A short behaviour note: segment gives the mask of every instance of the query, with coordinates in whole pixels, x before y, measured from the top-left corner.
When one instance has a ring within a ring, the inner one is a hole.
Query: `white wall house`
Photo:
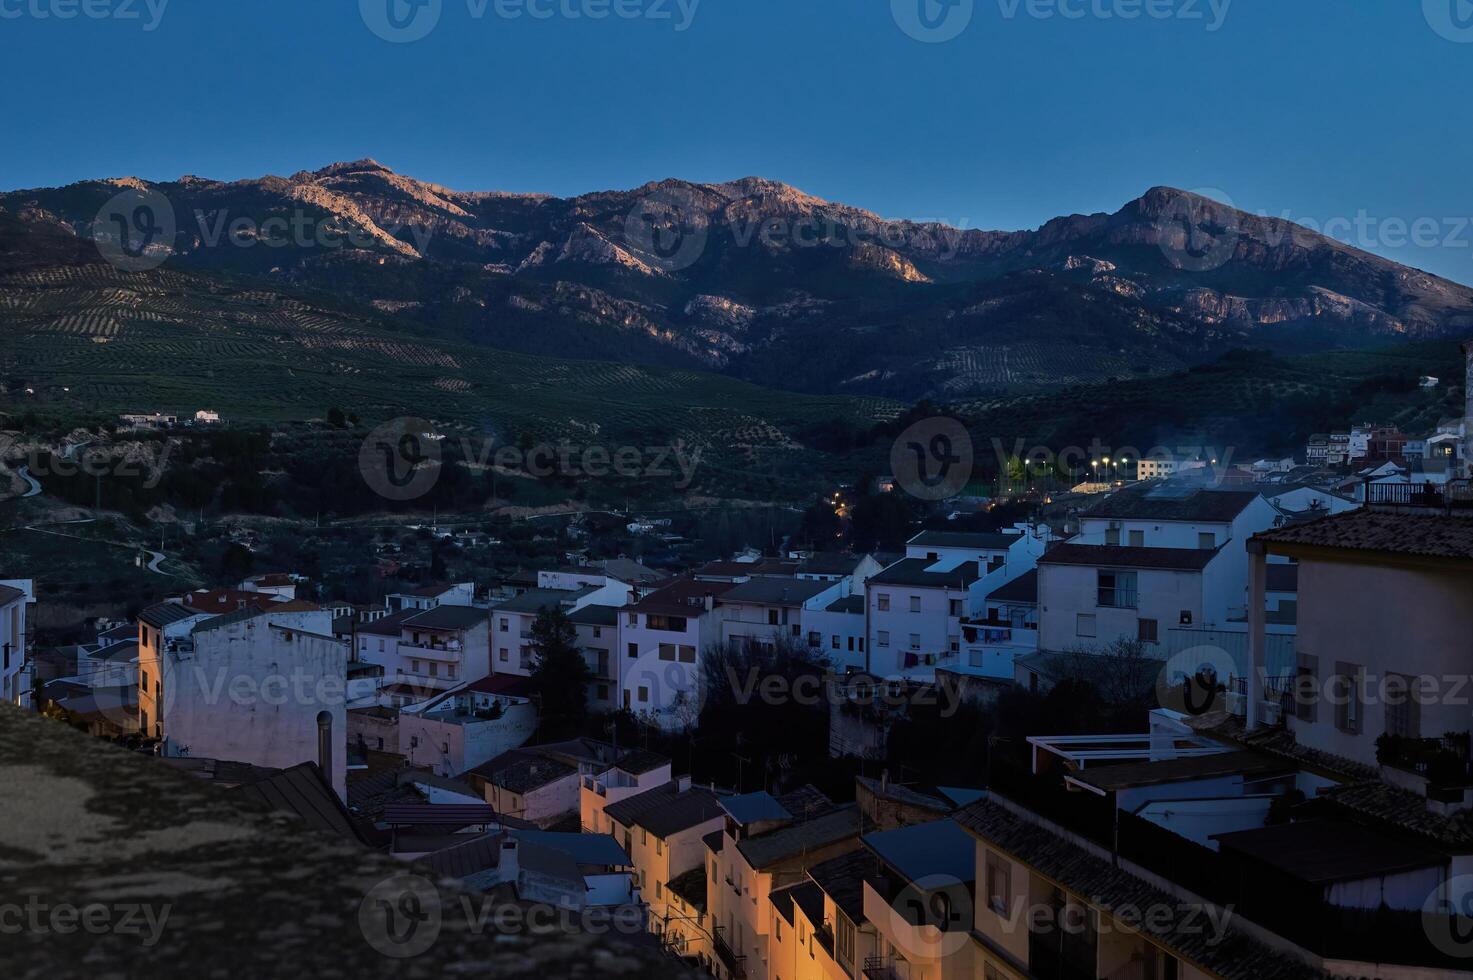
[[[509,679],[492,677],[467,684],[422,704],[401,710],[399,717],[399,751],[411,766],[428,768],[437,775],[455,777],[526,743],[536,731],[538,714],[527,690],[518,690],[505,683]],[[526,681],[513,681],[524,687]]]
[[[27,606],[34,602],[34,586],[31,580],[0,580],[0,700],[16,704],[29,697],[26,666],[28,662],[27,640]]]
[[[319,749],[321,724],[329,726],[330,782],[341,797],[345,795],[346,758],[346,669],[349,646],[328,636],[322,622],[326,614],[309,612],[279,613],[246,610],[206,620],[193,627],[188,638],[164,647],[152,672],[144,662],[140,667],[140,691],[149,682],[149,700],[140,699],[140,725],[143,731],[154,729],[162,739],[161,753],[168,757],[212,758],[283,769],[308,761],[321,762]]]
[[[688,578],[676,582],[623,609],[619,629],[621,707],[650,717],[653,722],[667,729],[683,729],[692,726],[700,715],[702,682],[701,656],[707,649],[724,641],[722,598],[736,583]]]
[[[406,689],[432,692],[448,690],[491,674],[490,627],[486,610],[470,606],[444,604],[425,609],[409,608],[356,628],[354,660],[383,667],[382,688],[387,691]]]
[[[864,669],[866,661],[865,594],[861,592],[836,599],[821,609],[805,608],[802,614],[802,626],[809,648],[829,661],[833,669],[840,672]]]
[[[1243,594],[1231,592],[1226,550],[1094,546],[1069,543],[1056,547],[1039,561],[1039,649],[1054,652],[1099,650],[1120,640],[1143,641],[1151,649],[1164,651],[1168,629],[1179,626],[1211,626],[1228,622],[1231,603],[1243,604]]]
[[[532,628],[540,614],[546,609],[559,608],[570,615],[610,593],[602,586],[585,585],[574,589],[548,588],[531,589],[492,606],[490,613],[491,627],[492,670],[496,673],[529,676],[533,665]]]
[[[434,584],[399,593],[390,593],[386,598],[386,604],[391,611],[414,610],[427,610],[441,605],[468,606],[474,604],[474,582],[450,584]]]
[[[722,594],[722,640],[729,643],[754,644],[769,648],[781,641],[807,646],[804,619],[811,612],[820,612],[847,593],[849,581],[847,577],[831,580],[805,580],[794,578],[756,577],[733,587]]]
[[[1048,530],[1040,528],[998,534],[926,531],[907,542],[907,557],[870,578],[866,585],[867,671],[880,676],[906,676],[924,680],[932,679],[936,667],[961,663],[962,620],[981,616],[988,593],[1033,569],[1047,544]]]

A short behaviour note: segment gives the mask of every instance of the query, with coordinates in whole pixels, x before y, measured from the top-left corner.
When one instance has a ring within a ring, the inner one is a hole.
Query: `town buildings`
[[[25,669],[28,662],[27,629],[27,609],[35,600],[33,583],[29,580],[0,580],[0,701],[19,703],[30,694],[25,688]]]

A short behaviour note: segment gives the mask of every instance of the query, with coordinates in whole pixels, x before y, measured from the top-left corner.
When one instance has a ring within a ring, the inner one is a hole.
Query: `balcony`
[[[1426,795],[1431,799],[1443,802],[1462,802],[1466,788],[1473,787],[1473,762],[1470,758],[1470,732],[1450,734],[1441,738],[1411,738],[1384,734],[1377,739],[1377,760],[1382,765],[1408,773],[1426,781]]]
[[[893,955],[886,957],[866,957],[862,969],[862,975],[868,980],[910,980],[910,964],[906,961]]]
[[[726,938],[725,927],[715,926],[712,932],[714,953],[734,980],[745,980],[747,974],[745,968],[745,956],[739,955],[730,947]]]
[[[1391,508],[1403,508],[1444,512],[1473,510],[1473,479],[1451,480],[1446,485],[1403,483],[1370,483],[1366,485],[1366,499],[1369,505]]]

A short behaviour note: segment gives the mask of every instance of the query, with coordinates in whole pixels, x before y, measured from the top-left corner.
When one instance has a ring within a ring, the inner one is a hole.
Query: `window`
[[[1143,643],[1155,644],[1159,643],[1159,622],[1154,619],[1141,619],[1138,623],[1138,640]]]
[[[1120,545],[1121,535],[1120,527],[1111,527],[1106,530],[1105,535],[1105,544],[1109,546],[1116,546]]]
[[[596,686],[596,699],[602,701],[608,701],[609,697],[609,685],[605,684],[600,684]]]
[[[920,634],[913,634],[909,634],[909,646],[911,650],[920,650],[921,642]]]
[[[1385,734],[1407,738],[1420,738],[1420,705],[1418,701],[1418,678],[1397,674],[1388,674],[1386,687]]]
[[[647,829],[642,827],[641,830],[641,846],[648,846],[648,833]]]
[[[692,645],[680,645],[677,652],[679,661],[683,663],[694,663],[696,659],[696,648]]]
[[[885,648],[889,647],[890,636],[888,631],[879,631],[877,634],[877,643],[879,647]]]
[[[779,610],[772,608],[767,610],[767,620],[769,625],[779,625]]]
[[[877,610],[884,612],[889,611],[890,607],[890,596],[887,594],[877,594]]]
[[[501,618],[499,622],[499,629],[504,632],[509,630],[509,620],[506,618]]]
[[[655,844],[655,854],[658,856],[663,854],[663,840],[657,837]]]
[[[1213,550],[1216,546],[1216,541],[1215,534],[1208,532],[1198,533],[1198,547],[1202,550]]]
[[[960,618],[963,614],[963,605],[962,600],[953,599],[948,602],[948,616],[955,618]]]
[[[1092,638],[1097,636],[1096,616],[1092,614],[1077,614],[1076,631],[1076,636],[1084,638]]]
[[[499,648],[498,657],[501,662],[505,662],[509,661],[509,652],[507,648]]]
[[[627,656],[632,659],[638,657],[638,645],[632,642],[627,644]]]
[[[909,597],[909,605],[911,613],[917,613],[921,612],[921,597],[917,595],[913,595]]]
[[[673,644],[660,644],[658,650],[659,660],[672,662],[676,660],[676,646]]]
[[[836,911],[835,922],[836,958],[841,966],[849,973],[853,964],[855,952],[855,927],[852,921],[841,912]]]
[[[1360,684],[1361,667],[1340,661],[1336,667],[1332,694],[1335,707],[1335,722],[1337,729],[1347,734],[1358,735],[1362,729],[1362,710]]]
[[[655,894],[657,899],[662,898],[662,883],[657,879],[655,883]]]
[[[832,635],[831,649],[840,650],[841,648],[841,640],[840,635]]]
[[[1097,606],[1108,608],[1136,608],[1138,601],[1137,582],[1137,573],[1132,571],[1114,571],[1100,570],[1097,574],[1098,595]]]
[[[640,686],[638,689],[638,700],[642,703],[648,702],[649,698],[649,690],[647,686]]]
[[[593,626],[593,638],[602,638],[602,628],[598,626]]]
[[[420,672],[421,666],[420,660],[416,659],[412,659],[411,664],[411,672],[417,674]]]
[[[1009,917],[1011,905],[1011,865],[1008,860],[989,851],[986,858],[986,891],[988,908],[1000,916]]]
[[[1144,530],[1130,530],[1128,533],[1128,544],[1132,547],[1144,547],[1145,543],[1145,534]]]

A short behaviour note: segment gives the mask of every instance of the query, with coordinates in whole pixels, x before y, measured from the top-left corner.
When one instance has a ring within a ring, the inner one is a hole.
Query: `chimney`
[[[519,856],[518,841],[509,835],[502,838],[498,865],[501,881],[515,883],[519,876]]]
[[[706,611],[709,612],[714,609],[714,595],[708,591],[704,596],[703,604]]]
[[[329,786],[333,785],[332,717],[331,713],[325,710],[319,712],[317,716],[318,734],[318,764],[324,778]]]

